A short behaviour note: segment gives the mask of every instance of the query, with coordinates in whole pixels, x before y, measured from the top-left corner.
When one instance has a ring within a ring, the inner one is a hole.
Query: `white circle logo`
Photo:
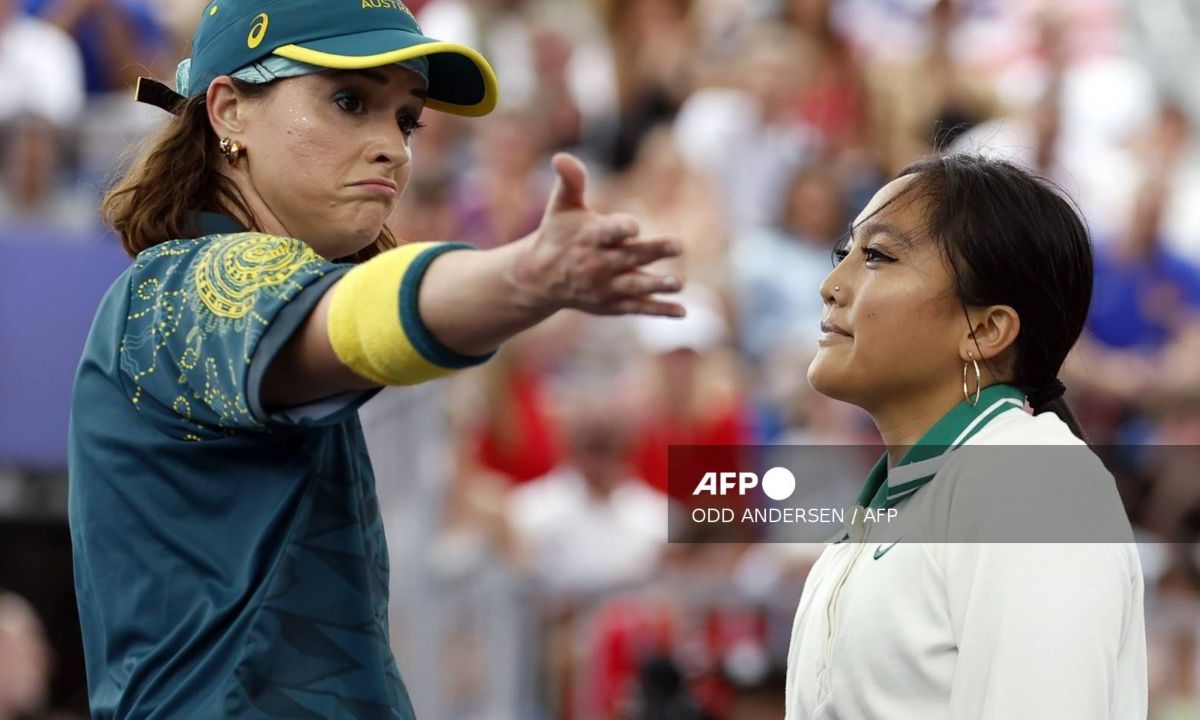
[[[795,492],[796,482],[794,476],[789,470],[783,467],[773,467],[762,476],[761,486],[766,495],[773,500],[780,501],[788,499]]]

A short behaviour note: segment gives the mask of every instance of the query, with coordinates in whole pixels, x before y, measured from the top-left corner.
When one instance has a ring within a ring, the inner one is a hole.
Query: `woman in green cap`
[[[79,368],[71,414],[69,511],[92,713],[95,718],[413,718],[413,709],[389,647],[387,550],[357,408],[383,386],[420,383],[486,361],[502,341],[567,307],[598,314],[680,315],[683,308],[652,296],[679,289],[678,280],[643,271],[645,265],[681,252],[676,238],[641,239],[634,218],[593,213],[585,202],[585,169],[570,155],[553,159],[558,179],[539,230],[515,243],[484,253],[453,242],[397,245],[384,225],[412,172],[411,138],[424,108],[477,117],[495,107],[497,82],[485,59],[469,48],[426,38],[403,3],[360,0],[216,0],[205,7],[189,60],[180,65],[174,90],[144,78],[137,96],[175,114],[104,200],[103,214],[135,261],[103,298]]]

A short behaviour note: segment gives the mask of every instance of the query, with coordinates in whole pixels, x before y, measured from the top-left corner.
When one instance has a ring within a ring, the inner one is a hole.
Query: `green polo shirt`
[[[260,400],[262,377],[271,361],[325,293],[352,265],[327,262],[300,240],[244,232],[228,218],[208,215],[200,219],[200,237],[170,241],[142,252],[103,298],[79,366],[72,403],[69,450],[69,515],[92,714],[96,718],[413,718],[410,701],[388,644],[388,558],[370,461],[356,411],[374,392],[351,394],[284,413],[267,413]],[[439,345],[410,307],[405,327],[418,347],[433,348],[444,367],[464,367],[485,359],[462,357]],[[434,247],[414,262],[403,282],[411,290],[434,256],[459,245]]]

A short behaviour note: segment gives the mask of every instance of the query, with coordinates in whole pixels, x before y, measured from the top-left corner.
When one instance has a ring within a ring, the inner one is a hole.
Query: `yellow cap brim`
[[[428,40],[423,37],[399,31],[374,31],[324,40],[283,46],[276,49],[273,54],[289,59],[331,69],[349,70],[373,68],[426,56],[430,62],[430,72],[427,107],[439,111],[462,116],[481,117],[493,111],[498,101],[498,83],[494,70],[483,56],[473,49],[456,43]]]

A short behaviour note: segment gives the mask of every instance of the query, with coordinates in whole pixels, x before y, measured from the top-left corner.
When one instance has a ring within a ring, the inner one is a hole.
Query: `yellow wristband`
[[[345,275],[334,287],[327,327],[333,350],[341,362],[358,374],[381,385],[414,385],[447,375],[456,370],[483,363],[493,355],[471,357],[456,353],[439,342],[421,321],[418,304],[420,284],[431,262],[445,252],[475,248],[461,243],[414,243],[388,251],[356,267]]]

